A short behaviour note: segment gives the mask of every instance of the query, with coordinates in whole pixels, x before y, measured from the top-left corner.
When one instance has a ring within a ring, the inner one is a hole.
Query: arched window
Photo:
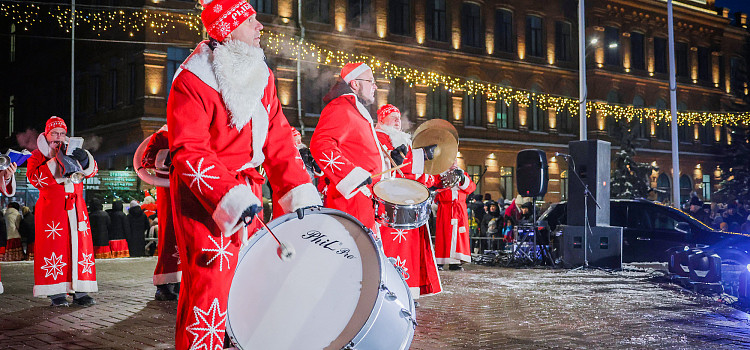
[[[542,18],[534,15],[530,15],[526,17],[526,55],[533,57],[544,57],[544,24]]]
[[[578,116],[572,116],[568,108],[563,108],[556,111],[556,126],[559,133],[564,134],[574,134],[578,132],[577,128],[577,124]],[[566,96],[571,96],[568,91],[564,91],[559,95]]]
[[[465,124],[467,126],[472,126],[479,127],[483,126],[483,119],[484,111],[486,106],[485,101],[485,96],[480,93],[469,94],[468,92],[465,92],[463,103],[463,112]]]
[[[427,36],[428,39],[436,41],[448,41],[446,26],[447,19],[446,14],[446,0],[425,0],[425,24]]]
[[[462,4],[461,15],[461,26],[462,41],[465,46],[479,48],[484,47],[483,40],[483,34],[481,16],[481,9],[479,5],[474,3],[466,2]]]
[[[648,138],[648,129],[649,123],[648,119],[641,120],[636,118],[634,122],[634,133],[637,138],[644,138],[642,139]],[[637,108],[641,108],[645,107],[645,103],[644,99],[640,96],[636,95],[633,100],[633,106]]]
[[[688,200],[690,199],[690,194],[693,190],[692,181],[689,175],[684,174],[680,176],[680,203],[684,203]]]
[[[671,182],[669,178],[666,174],[662,173],[657,179],[657,201],[662,202],[668,201],[671,197]]]
[[[515,39],[513,33],[513,14],[511,11],[504,9],[497,9],[495,13],[495,50],[498,52],[507,52],[509,53],[513,52]]]
[[[441,86],[436,88],[433,90],[428,90],[427,95],[427,119],[440,119],[449,120],[449,115],[452,102],[449,91]]]

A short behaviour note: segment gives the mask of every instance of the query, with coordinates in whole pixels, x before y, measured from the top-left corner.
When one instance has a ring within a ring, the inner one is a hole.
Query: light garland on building
[[[452,93],[464,91],[470,95],[484,95],[488,100],[509,104],[516,103],[522,106],[528,106],[534,103],[541,109],[553,109],[559,112],[567,110],[571,118],[576,118],[579,112],[579,99],[531,92],[473,80],[402,66],[367,55],[359,55],[348,52],[325,49],[307,41],[301,43],[298,38],[281,33],[264,31],[262,37],[267,52],[295,59],[299,53],[302,60],[321,65],[340,67],[351,62],[366,62],[376,74],[380,74],[386,79],[401,78],[412,87],[419,85],[434,89],[444,89]],[[97,9],[96,5],[76,9],[76,27],[84,26],[100,35],[104,32],[111,32],[116,28],[132,36],[137,32],[149,30],[158,35],[164,35],[177,28],[178,23],[199,34],[203,31],[199,13],[189,12],[179,13],[172,9],[154,10],[129,8],[125,9]],[[70,31],[70,9],[64,5],[50,4],[50,10],[43,10],[38,4],[0,3],[0,13],[26,30],[40,22],[45,13],[56,21],[66,32]],[[587,101],[587,116],[613,117],[615,121],[622,119],[643,121],[652,120],[658,123],[669,123],[671,119],[670,111],[651,108],[617,105],[594,101]],[[688,112],[678,112],[678,125],[692,125],[696,123],[703,125],[724,126],[750,125],[750,112],[731,113],[727,112]]]

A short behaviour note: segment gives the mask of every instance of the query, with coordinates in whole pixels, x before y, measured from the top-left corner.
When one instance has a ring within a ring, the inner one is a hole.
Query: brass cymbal
[[[441,119],[432,119],[423,123],[414,131],[413,135],[413,139],[421,132],[427,129],[434,129],[434,128],[447,130],[451,133],[458,143],[458,135],[457,131],[453,125],[448,121]]]
[[[449,131],[442,128],[428,128],[415,135],[413,142],[413,148],[420,148],[432,145],[437,145],[435,150],[433,159],[425,161],[424,168],[424,173],[432,175],[436,175],[444,172],[449,169],[454,162],[456,158],[458,150],[458,141]]]

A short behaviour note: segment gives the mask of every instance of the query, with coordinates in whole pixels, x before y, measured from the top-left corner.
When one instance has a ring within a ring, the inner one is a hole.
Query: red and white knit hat
[[[63,128],[67,134],[67,127],[65,121],[61,118],[55,116],[51,116],[46,123],[45,130],[45,134],[49,133],[52,129],[57,128]]]
[[[301,137],[301,135],[300,133],[295,127],[291,126],[290,127],[292,134],[293,138],[297,137]]]
[[[200,0],[204,8],[201,14],[201,19],[209,35],[213,38],[219,41],[223,41],[226,37],[246,20],[256,12],[250,4],[245,0]]]
[[[391,114],[394,113],[398,113],[400,116],[400,111],[398,108],[391,104],[386,104],[379,108],[377,112],[378,122],[378,123],[382,124],[387,117]]]
[[[358,77],[360,75],[368,70],[372,70],[369,66],[362,62],[355,63],[349,63],[344,66],[341,71],[340,76],[347,84]]]

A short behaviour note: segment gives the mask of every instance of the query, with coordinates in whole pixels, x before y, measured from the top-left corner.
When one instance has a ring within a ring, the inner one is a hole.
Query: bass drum
[[[409,349],[416,325],[414,303],[406,282],[391,262],[385,257],[373,238],[371,231],[350,215],[334,209],[310,209],[300,221],[294,212],[271,221],[268,226],[285,245],[293,247],[296,253],[292,260],[282,261],[278,255],[278,244],[266,230],[257,231],[239,254],[239,260],[230,289],[226,322],[226,331],[235,348],[247,350],[258,349],[355,349],[360,350]]]

